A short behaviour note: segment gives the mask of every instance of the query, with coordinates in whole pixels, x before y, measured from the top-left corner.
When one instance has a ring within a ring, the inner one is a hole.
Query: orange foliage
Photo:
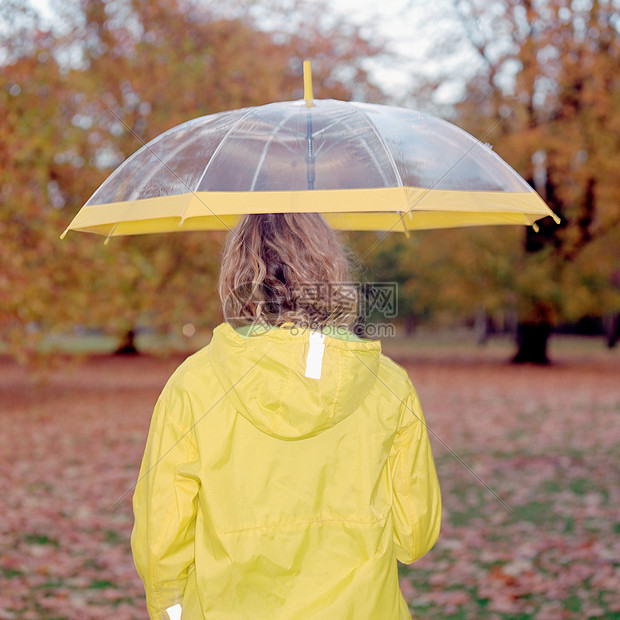
[[[98,238],[71,234],[62,244],[57,238],[76,212],[115,166],[159,133],[188,119],[218,111],[301,97],[301,53],[318,59],[314,68],[318,97],[351,98],[353,86],[377,94],[362,68],[363,60],[376,51],[355,29],[333,20],[329,24],[310,9],[293,8],[307,27],[301,33],[268,31],[250,18],[224,16],[215,4],[185,0],[129,0],[114,2],[72,0],[63,5],[53,31],[46,31],[34,13],[15,18],[15,10],[0,11],[7,52],[0,60],[0,229],[2,233],[0,291],[3,301],[0,311],[0,340],[9,342],[12,352],[23,352],[29,334],[34,336],[78,325],[121,332],[137,325],[160,329],[179,329],[184,323],[211,324],[219,318],[215,284],[221,235],[192,233],[113,241],[106,249]],[[226,16],[242,7],[228,2]]]
[[[620,189],[617,182],[620,126],[620,34],[613,4],[609,1],[578,4],[560,0],[534,4],[528,0],[500,2],[503,9],[497,31],[508,34],[503,42],[504,54],[493,54],[492,45],[499,42],[491,38],[476,46],[484,66],[477,80],[472,81],[458,111],[462,122],[494,144],[498,152],[522,173],[563,220],[559,228],[550,222],[542,226],[539,234],[528,231],[525,242],[525,252],[515,264],[517,271],[514,284],[518,293],[521,318],[529,322],[575,320],[589,314],[600,316],[620,307],[620,291],[613,287],[613,274],[620,263]],[[509,87],[497,77],[511,64],[518,68]],[[465,3],[473,15],[485,10],[481,2],[469,0]]]

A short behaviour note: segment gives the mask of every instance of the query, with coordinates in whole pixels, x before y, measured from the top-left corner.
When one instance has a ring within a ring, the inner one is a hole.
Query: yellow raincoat
[[[358,339],[351,334],[325,337],[323,342],[310,342],[308,330],[275,328],[247,338],[225,322],[215,329],[211,343],[183,363],[171,377],[156,404],[133,502],[136,519],[131,541],[135,564],[145,586],[149,614],[152,619],[167,618],[166,609],[180,603],[184,620],[217,619],[268,619],[385,620],[411,618],[399,588],[396,560],[409,564],[427,552],[438,538],[441,514],[440,493],[422,411],[406,372],[381,353],[380,342]]]

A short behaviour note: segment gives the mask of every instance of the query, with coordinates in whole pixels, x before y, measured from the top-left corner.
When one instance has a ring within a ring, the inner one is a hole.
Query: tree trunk
[[[114,355],[135,355],[139,354],[135,341],[136,335],[135,330],[132,328],[127,331],[124,335],[117,349],[115,350]]]
[[[547,345],[551,330],[550,323],[520,323],[518,328],[517,337],[518,351],[516,355],[513,359],[513,363],[529,363],[543,365],[548,365],[550,362],[547,353]]]
[[[606,334],[607,346],[611,349],[615,347],[620,339],[620,312],[607,316],[605,322]]]
[[[481,346],[486,344],[488,340],[489,332],[489,319],[487,314],[485,310],[480,307],[476,312],[474,328],[476,339],[477,344]]]

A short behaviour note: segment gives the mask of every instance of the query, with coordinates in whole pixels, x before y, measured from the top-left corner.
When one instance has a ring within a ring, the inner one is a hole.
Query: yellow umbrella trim
[[[227,230],[232,228],[243,213],[321,212],[332,227],[344,230],[370,230],[404,232],[411,230],[497,224],[531,224],[547,215],[559,220],[535,192],[514,193],[486,191],[465,191],[398,187],[387,188],[287,191],[243,192],[198,192],[136,200],[84,206],[75,217],[63,235],[70,230],[79,230],[109,236],[128,235],[185,230]]]

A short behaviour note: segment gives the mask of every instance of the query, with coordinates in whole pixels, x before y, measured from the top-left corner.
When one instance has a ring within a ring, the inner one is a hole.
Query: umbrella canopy
[[[531,224],[548,215],[559,221],[533,189],[490,148],[456,126],[431,115],[397,107],[331,100],[313,100],[306,81],[306,99],[229,111],[196,118],[175,127],[150,141],[116,169],[81,209],[66,230],[81,230],[109,236],[185,230],[224,230],[232,228],[240,216],[247,213],[320,212],[334,229],[395,231],[493,224]]]

